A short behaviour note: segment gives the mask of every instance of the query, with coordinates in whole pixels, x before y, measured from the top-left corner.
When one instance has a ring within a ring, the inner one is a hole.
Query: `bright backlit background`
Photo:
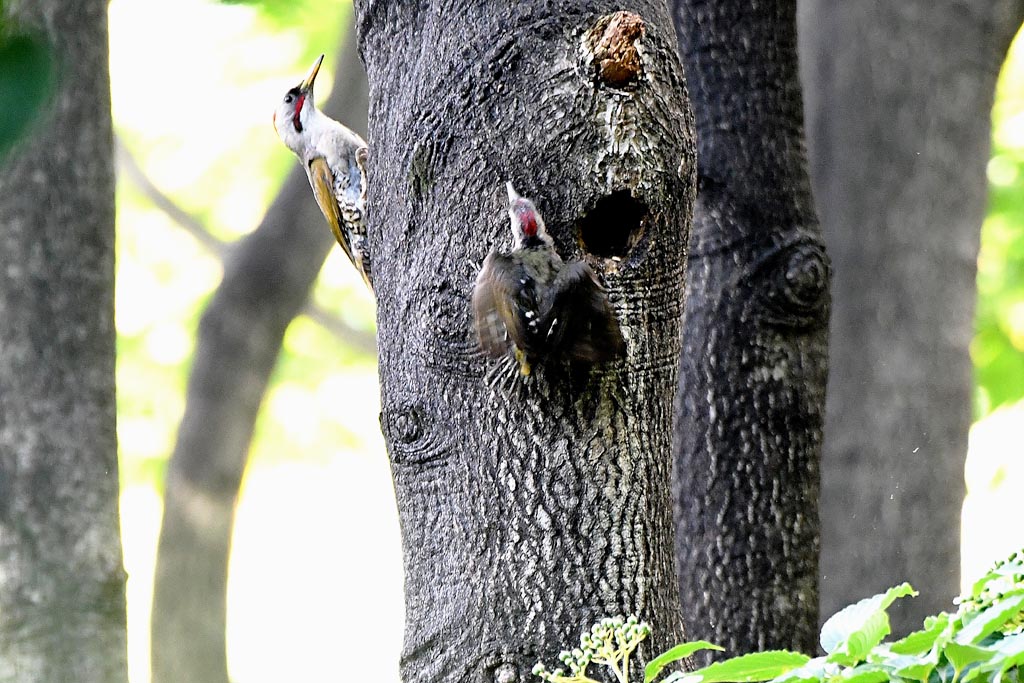
[[[400,546],[390,474],[377,419],[379,403],[375,359],[344,348],[333,335],[302,317],[292,325],[260,419],[238,511],[230,575],[228,644],[231,675],[239,683],[291,681],[396,680],[403,614]],[[219,240],[232,241],[255,228],[294,159],[272,132],[271,112],[284,90],[295,83],[319,52],[334,55],[349,5],[335,0],[267,1],[263,7],[198,0],[113,0],[110,4],[111,65],[115,127],[120,141],[153,182]],[[132,683],[147,683],[149,609],[163,474],[184,405],[184,390],[199,315],[222,274],[220,259],[157,208],[126,172],[119,175],[118,232],[119,430],[123,481],[122,520],[129,588],[130,665]],[[1000,85],[990,176],[993,194],[979,261],[978,335],[972,348],[979,382],[969,460],[963,537],[966,577],[980,572],[988,561],[1024,544],[1024,528],[987,527],[979,522],[1012,509],[1024,485],[1024,138],[1024,47],[1018,42]],[[373,302],[336,248],[324,268],[315,295],[319,304],[357,327],[372,328]],[[317,80],[319,100],[325,99],[334,75],[328,67]]]

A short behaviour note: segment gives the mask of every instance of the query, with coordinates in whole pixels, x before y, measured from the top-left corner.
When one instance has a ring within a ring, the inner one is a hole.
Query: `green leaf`
[[[803,665],[782,674],[771,681],[771,683],[808,683],[821,682],[828,678],[830,669],[835,670],[835,665],[829,665],[827,661],[826,657],[817,657],[812,659]]]
[[[981,577],[973,584],[971,593],[973,597],[977,597],[981,596],[988,584],[996,580],[1006,577],[1016,577],[1024,574],[1024,554],[1017,552],[1012,555],[1004,561],[998,563],[989,570],[986,574]]]
[[[900,656],[891,662],[895,667],[895,671],[900,677],[918,681],[928,681],[930,675],[935,667],[935,663],[915,656]]]
[[[1020,635],[1005,639],[1003,643],[1013,638],[1017,639],[1012,648],[1008,648],[998,660],[1001,664],[999,671],[1000,676],[1010,670],[1024,665],[1024,635]]]
[[[696,671],[682,675],[677,679],[683,683],[746,683],[771,680],[809,662],[811,658],[800,653],[780,650],[754,653],[744,655],[714,663]]]
[[[1019,634],[998,640],[989,648],[996,651],[996,655],[980,665],[969,670],[959,679],[963,683],[967,683],[984,674],[987,680],[999,680],[1003,673],[1009,670],[1024,665],[1024,634]],[[991,676],[998,673],[998,676]]]
[[[922,681],[928,680],[929,676],[939,662],[939,653],[933,649],[924,654],[906,655],[897,654],[891,651],[889,645],[883,645],[873,649],[869,656],[871,664],[890,673],[891,677],[905,678]]]
[[[944,649],[943,653],[958,673],[962,671],[968,666],[975,663],[986,661],[994,656],[996,652],[991,650],[970,645],[964,645],[954,642],[949,642]]]
[[[1018,576],[1024,574],[1024,549],[1014,552],[1006,558],[995,562],[989,569],[973,586],[973,591],[980,593],[983,589],[986,582],[995,578],[1009,576]]]
[[[864,660],[869,652],[887,635],[892,631],[887,613],[881,609],[868,616],[861,628],[851,633],[846,642],[838,649],[829,656],[829,661],[851,666]]]
[[[980,667],[976,667],[965,672],[958,680],[958,683],[969,683],[982,674],[986,672]],[[943,680],[952,680],[953,677],[951,673],[948,678],[944,678]]]
[[[876,665],[868,664],[863,665],[844,671],[843,674],[829,678],[829,683],[881,683],[892,679],[889,673]]]
[[[1002,639],[996,643],[993,647],[1006,657],[1017,657],[1024,654],[1024,634],[1017,634]]]
[[[1001,627],[1024,609],[1024,591],[1014,591],[1009,596],[1005,597],[979,613],[973,618],[965,622],[963,629],[955,637],[955,641],[960,644],[976,644],[984,638]]]
[[[661,654],[649,662],[645,668],[644,683],[651,683],[667,665],[687,657],[700,650],[711,650],[724,651],[722,647],[703,640],[682,643]]]
[[[831,617],[824,625],[821,632],[820,640],[823,650],[830,655],[830,661],[847,664],[862,660],[871,649],[880,642],[891,631],[886,610],[895,600],[908,595],[918,595],[907,582],[889,589],[885,592],[862,600],[845,608]]]
[[[905,637],[892,643],[889,648],[896,654],[917,654],[929,651],[949,624],[950,614],[941,612],[938,616],[926,618],[924,630],[912,632]]]
[[[39,110],[52,93],[55,83],[52,53],[44,39],[26,35],[8,35],[0,26],[0,160],[2,160],[38,117]]]

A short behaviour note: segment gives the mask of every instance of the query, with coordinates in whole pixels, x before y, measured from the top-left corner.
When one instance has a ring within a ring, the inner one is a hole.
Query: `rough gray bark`
[[[819,460],[826,376],[829,266],[812,203],[803,138],[802,105],[796,50],[795,0],[755,3],[738,0],[676,0],[674,8],[682,55],[691,87],[698,130],[698,194],[687,276],[687,296],[675,434],[677,454],[675,487],[677,543],[683,609],[693,638],[707,638],[734,653],[782,647],[811,651],[816,648]]]
[[[641,1],[630,6],[646,24],[636,52],[631,38],[614,30],[588,49],[584,34],[619,5],[608,0],[568,3],[379,2],[356,2],[361,48],[370,81],[370,240],[377,294],[383,429],[394,473],[405,552],[407,619],[401,670],[405,682],[526,681],[537,658],[553,663],[560,648],[577,641],[579,630],[603,615],[636,613],[653,623],[656,647],[682,637],[673,555],[669,488],[671,408],[677,377],[685,241],[691,214],[694,156],[692,125],[670,19],[662,2]],[[628,341],[624,360],[592,368],[541,366],[528,384],[489,386],[470,322],[470,296],[478,265],[490,250],[510,245],[504,180],[536,201],[563,257],[585,257],[602,275]],[[600,68],[588,62],[598,52]]]
[[[37,31],[50,41],[58,61],[58,83],[55,98],[0,172],[0,681],[23,683],[107,683],[127,681],[124,580],[119,533],[114,354],[114,184],[108,64],[106,0],[20,0],[7,3],[2,15],[20,28]]]
[[[288,324],[301,312],[324,259],[334,240],[313,198],[304,172],[296,165],[259,227],[236,246],[226,261],[224,277],[202,318],[187,392],[185,412],[167,474],[164,513],[158,550],[152,621],[152,671],[154,683],[228,681],[225,645],[227,571],[235,503],[248,455],[255,420]],[[324,109],[357,130],[366,129],[366,82],[356,51],[353,30],[345,40],[338,62],[336,85]]]
[[[1023,17],[1020,0],[902,0],[880,3],[808,0],[802,5],[801,20],[809,136],[815,192],[836,270],[822,500],[822,612],[826,616],[850,602],[907,579],[922,593],[918,599],[903,601],[892,611],[895,632],[919,628],[924,616],[949,607],[949,598],[959,592],[959,525],[964,484],[963,470],[971,412],[971,362],[967,351],[972,335],[979,228],[985,212],[991,111],[995,83],[1008,46]]]

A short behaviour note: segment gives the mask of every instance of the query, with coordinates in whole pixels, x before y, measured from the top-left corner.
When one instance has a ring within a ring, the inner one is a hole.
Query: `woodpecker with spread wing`
[[[532,201],[520,196],[509,181],[506,185],[510,204],[508,213],[515,242],[514,249],[509,253],[491,252],[486,258],[476,281],[472,301],[476,329],[481,347],[488,356],[499,358],[512,351],[523,376],[530,375],[533,365],[540,361],[556,359],[591,363],[610,360],[622,354],[624,342],[619,325],[605,292],[592,269],[582,261],[565,262],[559,257],[541,216]]]
[[[274,124],[280,138],[298,157],[304,167],[316,200],[339,244],[365,281],[370,286],[370,266],[367,244],[365,205],[367,186],[366,163],[368,148],[362,138],[350,129],[319,111],[314,104],[313,86],[324,57],[320,55],[303,81],[287,91],[274,113]]]

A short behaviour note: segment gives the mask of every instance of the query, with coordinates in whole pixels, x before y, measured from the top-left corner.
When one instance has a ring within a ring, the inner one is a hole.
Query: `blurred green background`
[[[256,4],[203,1],[113,0],[110,4],[111,67],[115,129],[124,150],[119,158],[117,284],[119,432],[122,467],[122,522],[129,581],[130,662],[133,683],[148,681],[148,620],[162,477],[184,406],[184,391],[198,318],[222,274],[220,255],[203,243],[231,242],[255,227],[294,160],[272,130],[271,113],[283,91],[301,76],[318,53],[335,54],[349,5],[331,0],[267,0]],[[396,680],[402,627],[401,556],[390,475],[377,420],[379,405],[374,358],[347,349],[333,334],[302,317],[292,324],[261,415],[238,512],[231,567],[228,644],[232,678],[242,683],[289,680]],[[1024,543],[1024,532],[1002,528],[997,538],[979,521],[1013,504],[1011,492],[1024,489],[1024,142],[1024,46],[1018,40],[1002,79],[996,104],[993,157],[988,169],[993,193],[979,260],[977,334],[971,351],[977,368],[976,416],[967,471],[969,491],[964,520],[965,577],[980,572],[988,560]],[[357,327],[373,328],[373,301],[351,268],[334,248],[314,293],[319,305]],[[131,169],[133,163],[194,220],[191,233],[158,208]],[[334,75],[328,67],[318,78],[318,99],[324,100]],[[196,239],[198,225],[216,240]]]
[[[184,395],[198,319],[222,274],[221,258],[202,243],[232,242],[256,227],[296,158],[278,141],[271,118],[275,105],[322,51],[331,65],[351,6],[334,0],[270,1],[250,5],[198,0],[113,0],[109,5],[112,90],[115,132],[123,148],[118,161],[117,231],[118,423],[122,480],[122,524],[129,588],[130,675],[133,683],[148,682],[149,611],[163,475],[184,407]],[[238,511],[230,570],[228,650],[232,680],[242,681],[396,680],[403,614],[400,540],[390,473],[378,424],[379,402],[375,358],[349,350],[331,333],[304,317],[292,324],[261,413]],[[318,305],[356,327],[373,330],[374,301],[338,249],[333,249],[314,292]],[[154,186],[191,217],[191,233],[156,206],[131,169],[134,162]],[[318,100],[327,97],[335,74],[330,66],[317,79]],[[216,240],[198,239],[192,233],[201,226]]]

